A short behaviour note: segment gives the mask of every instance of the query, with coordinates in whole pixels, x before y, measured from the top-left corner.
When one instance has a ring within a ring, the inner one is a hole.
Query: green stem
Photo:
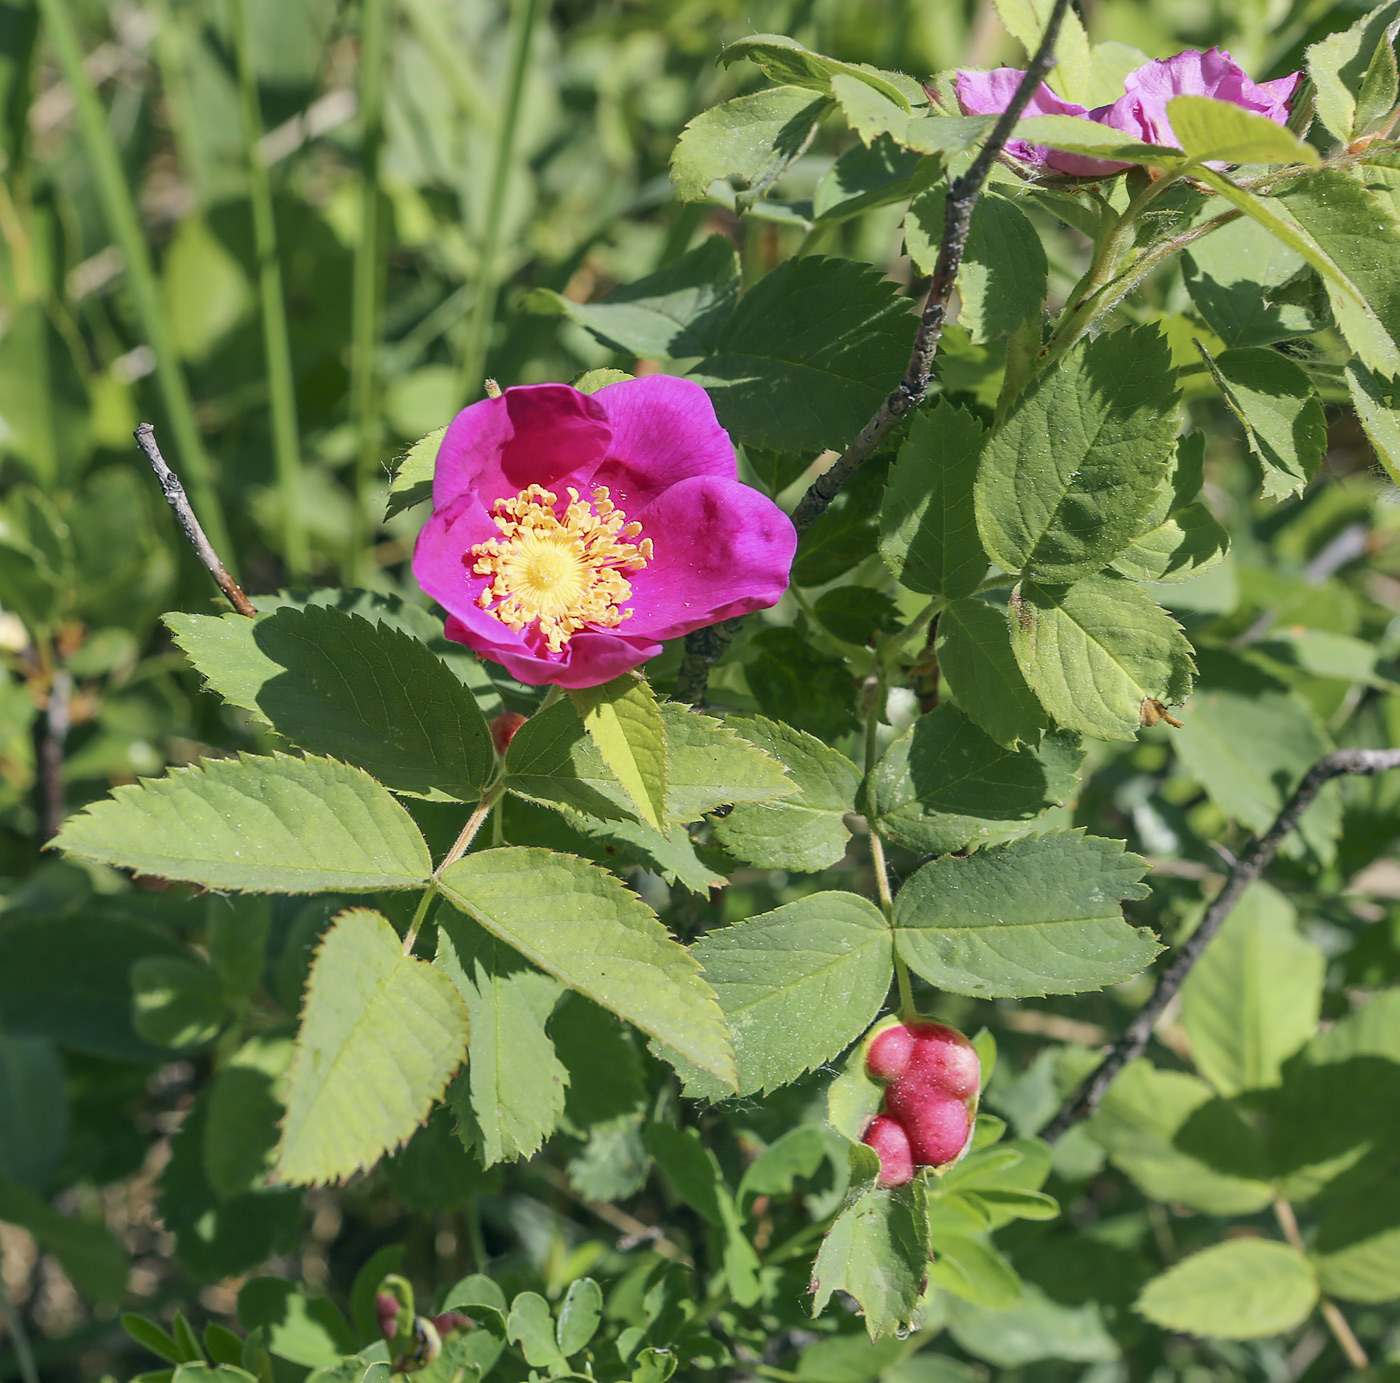
[[[242,124],[248,167],[249,190],[258,268],[273,447],[281,503],[283,556],[289,574],[295,582],[308,575],[309,557],[304,518],[302,470],[293,372],[270,181],[258,147],[264,131],[252,54],[253,36],[245,0],[228,0],[237,65]]]
[[[504,791],[504,779],[498,779],[486,792],[457,839],[435,872],[435,877],[440,876],[444,870],[459,859],[467,850]]]
[[[436,888],[431,886],[425,890],[403,941],[403,955],[411,955],[420,930],[438,896]]]
[[[358,579],[367,583],[373,570],[368,514],[370,494],[379,457],[381,431],[378,418],[376,353],[379,344],[382,276],[379,164],[383,137],[383,111],[390,0],[362,0],[359,90],[361,151],[360,225],[353,266],[352,311],[351,413],[359,441],[349,562]]]
[[[19,1370],[23,1383],[40,1383],[37,1367],[32,1348],[18,1311],[10,1299],[4,1285],[3,1275],[0,1271],[0,1318],[13,1339]]]
[[[899,630],[880,641],[881,663],[886,667],[892,663],[904,645],[916,636],[922,633],[934,616],[941,612],[946,606],[946,598],[937,595],[907,624]]]
[[[124,259],[125,271],[142,332],[155,356],[157,385],[179,455],[179,468],[193,494],[204,527],[214,547],[232,568],[233,551],[214,481],[214,470],[199,429],[190,392],[179,359],[145,235],[106,115],[83,65],[83,55],[66,0],[39,0],[40,10],[54,44],[59,67],[74,96],[83,141],[109,229]]]
[[[1043,369],[1067,352],[1104,310],[1101,299],[1103,291],[1118,273],[1123,259],[1130,248],[1135,222],[1150,203],[1190,172],[1193,165],[1187,164],[1149,183],[1136,195],[1097,248],[1091,266],[1070,296],[1068,313],[1054,332],[1041,357]]]
[[[498,288],[497,259],[516,138],[521,99],[534,28],[543,7],[543,0],[515,0],[511,31],[505,97],[493,151],[478,269],[478,290],[468,325],[461,375],[461,390],[465,402],[473,401],[482,386],[491,329],[494,322]]]

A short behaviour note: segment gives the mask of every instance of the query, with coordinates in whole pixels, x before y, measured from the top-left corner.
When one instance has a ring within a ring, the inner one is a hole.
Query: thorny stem
[[[484,794],[477,808],[471,815],[457,839],[434,873],[434,878],[439,878],[443,871],[463,856],[495,806],[502,793],[504,785],[503,779],[498,779]]]
[[[138,445],[149,461],[161,485],[165,497],[196,554],[237,612],[248,617],[256,616],[256,608],[224,566],[196,517],[179,478],[166,463],[156,442],[152,425],[142,422],[135,430],[134,435]]]
[[[1281,844],[1329,780],[1344,775],[1372,775],[1400,767],[1400,750],[1343,749],[1325,756],[1312,766],[1268,830],[1249,844],[1232,867],[1224,885],[1207,910],[1200,924],[1162,971],[1151,997],[1118,1039],[1107,1050],[1099,1066],[1074,1090],[1052,1121],[1041,1132],[1039,1137],[1053,1143],[1078,1121],[1092,1114],[1123,1067],[1142,1053],[1157,1022],[1195,964],[1247,888],[1269,868]]]
[[[1369,1357],[1338,1306],[1329,1297],[1321,1296],[1319,1303],[1320,1311],[1346,1357],[1353,1367],[1369,1376],[1370,1366]],[[1306,1254],[1306,1250],[1291,1203],[1279,1196],[1273,1203],[1275,1215],[1286,1240],[1300,1254]]]
[[[1014,95],[968,170],[951,185],[946,199],[942,242],[905,375],[834,464],[813,482],[791,516],[800,538],[810,528],[861,464],[868,459],[906,414],[924,401],[966,245],[972,213],[988,176],[1031,98],[1055,62],[1054,47],[1070,0],[1055,0],[1043,36]],[[724,652],[743,624],[738,618],[688,634],[685,653],[673,693],[675,699],[699,706],[704,702],[710,665]]]

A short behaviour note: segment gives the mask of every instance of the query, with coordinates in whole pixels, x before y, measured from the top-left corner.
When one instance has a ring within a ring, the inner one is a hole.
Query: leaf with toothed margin
[[[277,893],[362,892],[423,887],[433,868],[425,842],[407,811],[367,773],[334,760],[280,755],[205,760],[199,766],[171,770],[167,777],[116,788],[111,796],[70,817],[52,845],[72,855],[161,878],[202,884],[208,888]]]
[[[465,1055],[468,1037],[468,1009],[450,978],[425,961],[406,954],[394,927],[380,913],[359,908],[340,913],[327,933],[312,964],[286,1092],[286,1108],[275,1171],[280,1180],[298,1185],[336,1182],[372,1165],[386,1152],[406,1141],[427,1117]]]
[[[472,853],[441,871],[440,886],[448,900],[539,967],[733,1087],[736,1081],[733,1047],[716,997],[689,951],[673,940],[655,913],[612,874],[574,856],[534,848],[506,847]]]

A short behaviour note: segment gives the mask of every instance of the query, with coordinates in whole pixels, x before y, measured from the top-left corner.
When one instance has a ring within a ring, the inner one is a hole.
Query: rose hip
[[[503,758],[510,743],[520,728],[526,723],[527,717],[515,711],[505,711],[498,714],[490,723],[490,733],[497,752]]]
[[[887,1116],[877,1116],[866,1131],[862,1141],[876,1152],[880,1160],[878,1184],[882,1187],[895,1187],[909,1183],[915,1174],[909,1139],[900,1124]]]
[[[919,1021],[889,1025],[867,1046],[866,1069],[870,1077],[887,1085],[881,1111],[867,1129],[864,1139],[881,1157],[880,1185],[899,1186],[910,1180],[916,1167],[943,1167],[959,1159],[968,1142],[981,1078],[980,1063],[974,1046],[960,1033],[944,1024]]]

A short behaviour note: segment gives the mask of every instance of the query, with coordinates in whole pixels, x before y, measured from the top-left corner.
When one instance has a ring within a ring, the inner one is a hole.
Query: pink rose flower
[[[437,456],[431,517],[419,537],[412,564],[416,580],[448,612],[446,634],[500,664],[521,682],[581,689],[611,680],[659,653],[662,640],[776,603],[786,588],[797,539],[792,523],[772,501],[736,479],[736,455],[704,389],[685,379],[656,375],[607,386],[589,396],[561,383],[516,387],[460,411],[443,439]]]
[[[1123,97],[1093,110],[1060,99],[1043,84],[1027,108],[1026,115],[1065,114],[1086,118],[1121,132],[1130,141],[1166,147],[1180,147],[1167,117],[1167,104],[1174,96],[1192,94],[1227,101],[1282,125],[1289,119],[1289,104],[1303,78],[1300,71],[1266,83],[1255,83],[1225,51],[1216,48],[1206,51],[1188,50],[1167,59],[1150,61],[1127,75]],[[966,114],[996,114],[1005,109],[1024,73],[1004,67],[993,72],[959,72],[956,85],[958,99]],[[1010,141],[1006,152],[1033,167],[1079,176],[1103,176],[1123,170],[1130,165],[1030,145],[1024,141]]]

